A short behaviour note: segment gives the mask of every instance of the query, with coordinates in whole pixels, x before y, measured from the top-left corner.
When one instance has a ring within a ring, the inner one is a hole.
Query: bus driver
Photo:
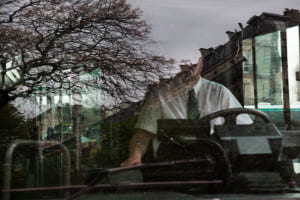
[[[136,126],[135,125],[136,131],[129,143],[129,157],[125,161],[121,163],[121,166],[128,166],[142,164],[142,158],[146,151],[152,138],[153,140],[153,145],[154,155],[157,150],[159,143],[156,136],[157,132],[157,120],[162,119],[199,119],[211,113],[222,110],[232,108],[238,108],[243,107],[228,89],[222,85],[202,78],[200,74],[202,69],[202,62],[201,58],[195,68],[191,70],[190,78],[182,83],[178,86],[168,85],[165,87],[160,88],[154,93],[147,98],[139,116]],[[242,114],[237,117],[237,124],[249,124],[253,122],[248,115]],[[213,125],[225,123],[223,118],[217,118],[212,120],[211,121],[211,134],[213,131]]]

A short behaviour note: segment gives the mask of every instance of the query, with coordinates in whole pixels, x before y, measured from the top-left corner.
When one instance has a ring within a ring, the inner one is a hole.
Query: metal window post
[[[288,71],[287,52],[287,36],[286,32],[281,32],[281,45],[282,63],[282,74],[283,92],[283,96],[284,116],[285,128],[286,130],[290,130],[291,128],[291,117],[289,93],[289,86]]]

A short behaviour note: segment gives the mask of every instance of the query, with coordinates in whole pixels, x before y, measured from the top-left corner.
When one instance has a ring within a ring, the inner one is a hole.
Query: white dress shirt
[[[187,104],[188,98],[187,94],[189,89],[188,86],[171,87],[170,85],[165,87],[161,88],[146,99],[146,101],[140,113],[136,128],[143,129],[153,134],[157,134],[157,119],[187,119]],[[200,78],[193,88],[195,92],[199,107],[200,117],[201,118],[211,113],[230,108],[238,108],[242,107],[241,105],[231,92],[227,88],[220,84],[208,80],[203,78]],[[242,114],[237,117],[237,124],[249,124],[253,122],[248,115]],[[219,125],[224,123],[224,119],[220,117],[215,119],[211,120],[211,127],[213,132],[213,125]]]
[[[157,120],[162,119],[187,119],[187,112],[188,90],[190,89],[187,85],[181,84],[174,86],[177,83],[172,83],[158,89],[148,97],[140,113],[137,123],[135,127],[141,129],[145,130],[156,135],[157,133]],[[242,107],[241,105],[231,92],[227,88],[222,85],[203,78],[200,78],[193,87],[198,101],[200,116],[201,118],[211,113],[230,108],[238,108]],[[252,122],[251,118],[246,114],[242,114],[237,117],[237,124],[251,124]],[[212,135],[214,125],[220,125],[224,123],[224,118],[218,117],[210,121],[211,127],[211,133]],[[157,137],[153,137],[153,143],[154,155],[159,145]]]

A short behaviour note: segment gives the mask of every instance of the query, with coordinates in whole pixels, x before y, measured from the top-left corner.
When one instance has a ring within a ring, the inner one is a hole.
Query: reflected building
[[[241,30],[233,32],[226,31],[229,38],[228,42],[215,48],[204,49],[200,49],[202,55],[204,66],[202,74],[206,78],[218,82],[228,87],[245,107],[255,108],[265,112],[271,117],[271,119],[281,130],[293,128],[299,118],[298,106],[299,104],[299,83],[297,79],[299,68],[299,34],[300,14],[298,10],[290,9],[286,9],[282,15],[270,13],[263,13],[258,16],[254,16],[249,19],[246,26],[240,25]]]

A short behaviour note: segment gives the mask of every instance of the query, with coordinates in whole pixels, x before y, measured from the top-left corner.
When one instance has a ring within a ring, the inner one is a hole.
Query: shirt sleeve
[[[157,133],[157,120],[162,118],[162,110],[161,105],[159,99],[154,97],[154,95],[150,95],[146,100],[142,108],[137,121],[135,128],[137,128],[145,130],[156,135]]]
[[[228,89],[224,87],[224,100],[223,105],[224,109],[235,108],[242,108],[242,106],[236,98]],[[236,124],[249,124],[254,123],[248,114],[240,114],[241,115],[238,115],[236,120],[237,120]]]

